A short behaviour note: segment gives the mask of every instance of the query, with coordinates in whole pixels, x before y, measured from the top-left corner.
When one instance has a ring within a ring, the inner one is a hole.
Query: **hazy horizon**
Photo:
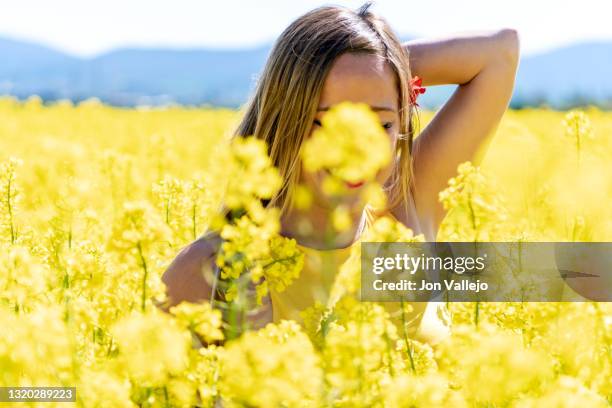
[[[120,50],[145,50],[149,49],[154,50],[181,51],[199,50],[212,51],[244,51],[269,47],[273,44],[275,38],[269,40],[269,41],[256,44],[239,45],[231,46],[199,45],[195,44],[193,45],[151,44],[122,44],[112,48],[104,49],[92,54],[78,54],[39,40],[13,36],[9,35],[5,35],[0,32],[0,39],[8,40],[42,46],[62,53],[74,58],[87,59],[95,58],[105,54]],[[548,48],[535,50],[529,53],[523,52],[523,57],[528,56],[534,56],[554,51],[558,49],[586,44],[612,43],[612,38],[608,39],[581,39],[571,42],[552,46]],[[401,38],[419,38],[422,36],[398,33]]]

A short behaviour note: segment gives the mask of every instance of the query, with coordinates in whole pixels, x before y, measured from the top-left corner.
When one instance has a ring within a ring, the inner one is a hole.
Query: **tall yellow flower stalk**
[[[18,229],[16,221],[19,197],[19,189],[17,183],[17,169],[23,162],[16,158],[10,158],[9,160],[0,164],[0,225],[2,234],[5,238],[8,234],[9,242],[13,244],[17,241],[18,235]]]
[[[281,181],[277,171],[271,164],[264,141],[252,138],[234,138],[221,153],[223,166],[217,173],[225,188],[223,198],[223,202],[229,215],[215,224],[223,241],[216,259],[216,264],[220,270],[220,278],[229,283],[224,289],[224,297],[228,304],[230,320],[230,338],[237,336],[248,328],[246,316],[247,310],[262,304],[262,297],[267,296],[270,285],[280,292],[299,275],[303,264],[303,253],[297,248],[295,240],[280,236],[280,224],[278,208],[264,208],[262,200],[271,199],[280,187]],[[249,289],[253,285],[256,289],[256,304],[252,304]]]

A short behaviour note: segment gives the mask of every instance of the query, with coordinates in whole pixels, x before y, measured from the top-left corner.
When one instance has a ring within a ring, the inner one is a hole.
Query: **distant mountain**
[[[537,55],[524,59],[519,67],[516,97],[517,101],[522,98],[526,101],[542,100],[554,105],[563,105],[573,101],[577,103],[584,101],[612,102],[612,42],[594,42],[573,45]]]
[[[3,38],[0,38],[0,54],[2,57],[2,62],[0,65],[0,76],[4,77],[14,73],[18,70],[23,70],[29,67],[35,66],[41,69],[47,68],[55,66],[73,63],[76,59],[53,49],[33,43]]]
[[[160,104],[172,103],[238,106],[244,102],[254,87],[256,76],[262,71],[271,46],[240,50],[184,49],[163,49],[151,48],[121,49],[90,58],[78,58],[34,43],[0,38],[0,94],[10,94],[22,98],[36,94],[47,100],[65,99],[80,100],[95,96],[108,103],[119,105]],[[513,102],[514,107],[543,102],[558,107],[584,102],[612,103],[612,42],[578,44],[521,59]],[[437,107],[447,99],[454,87],[431,87],[420,99],[421,106]]]
[[[124,49],[105,54],[88,61],[86,65],[91,93],[106,99],[122,98],[116,102],[131,104],[134,99],[143,96],[173,99],[180,103],[197,104],[205,102],[224,105],[237,105],[245,100],[255,80],[255,75],[263,68],[268,52],[268,47],[237,51],[215,50]]]
[[[156,49],[121,49],[88,59],[73,57],[43,46],[0,38],[0,94],[11,94],[22,98],[34,94],[40,95],[43,99],[52,100],[65,98],[77,100],[92,97],[97,97],[107,102],[120,105],[176,103],[195,104],[208,103],[222,105],[239,105],[245,100],[254,82],[254,77],[263,67],[269,50],[268,46],[248,50]]]

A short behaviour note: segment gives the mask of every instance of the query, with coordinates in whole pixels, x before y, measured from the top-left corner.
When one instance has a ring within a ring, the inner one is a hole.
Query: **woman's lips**
[[[364,181],[354,182],[356,183],[348,182],[347,180],[346,185],[350,188],[357,188],[361,187],[364,183]]]
[[[354,189],[358,188],[364,185],[365,183],[365,181],[364,180],[360,180],[362,181],[354,182],[345,181],[345,185],[349,188]],[[332,176],[332,172],[328,169],[323,169],[324,172],[331,176]]]

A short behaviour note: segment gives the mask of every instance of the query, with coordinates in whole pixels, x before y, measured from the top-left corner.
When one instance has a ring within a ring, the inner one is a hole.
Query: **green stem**
[[[148,275],[148,270],[146,260],[143,253],[142,248],[141,242],[139,240],[137,247],[139,255],[143,269],[142,290],[141,289],[142,294],[141,301],[141,310],[144,312],[146,308],[146,286]]]
[[[11,244],[14,244],[16,240],[16,234],[14,225],[13,221],[12,198],[11,192],[12,188],[12,174],[9,174],[7,188],[7,205],[9,217],[9,222],[11,238]]]
[[[474,235],[474,240],[477,241],[478,239],[478,233],[476,225],[476,218],[474,210],[472,203],[472,195],[468,193],[468,206],[470,214],[470,217],[475,236]]]
[[[268,263],[264,265],[263,264],[263,269],[267,269],[269,267],[279,262],[283,262],[290,261],[294,260],[297,256],[298,255],[293,255],[293,256],[282,258],[275,259]]]
[[[406,328],[406,324],[405,311],[403,299],[400,299],[401,314],[402,322],[402,327],[403,337],[406,345],[407,353],[408,354],[412,372],[416,375],[416,369],[415,365],[411,346],[409,342]]]
[[[192,236],[194,241],[196,238],[196,234],[197,230],[196,225],[196,219],[197,205],[194,204],[192,207]]]
[[[171,407],[169,399],[169,396],[167,386],[164,386],[163,389],[164,393],[165,407]]]

